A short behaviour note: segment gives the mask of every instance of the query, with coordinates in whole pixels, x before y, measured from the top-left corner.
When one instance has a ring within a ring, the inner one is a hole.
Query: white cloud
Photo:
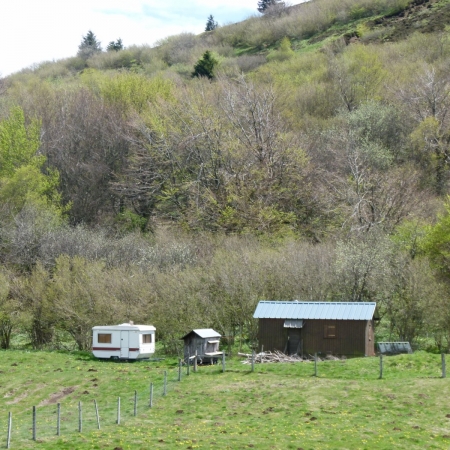
[[[219,23],[238,22],[256,12],[257,0],[197,0],[186,2],[179,0],[81,0],[74,1],[60,0],[17,0],[13,2],[2,0],[0,4],[0,40],[3,44],[0,56],[0,75],[4,76],[41,62],[56,60],[76,55],[79,43],[88,30],[92,30],[105,48],[109,41],[121,38],[125,46],[146,44],[152,45],[158,40],[184,31],[198,33],[203,31],[207,18],[211,13]],[[302,0],[289,3],[297,4]]]

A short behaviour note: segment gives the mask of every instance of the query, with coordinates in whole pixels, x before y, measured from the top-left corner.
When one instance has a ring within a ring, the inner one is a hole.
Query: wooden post
[[[315,353],[314,358],[314,376],[317,377],[317,353]]]
[[[61,404],[59,403],[57,403],[57,420],[56,435],[59,436],[60,436],[60,432],[61,416]]]
[[[33,406],[32,415],[32,438],[35,442],[37,439],[37,425],[36,410],[36,406]]]
[[[134,416],[137,416],[137,392],[135,389],[134,396]]]
[[[117,424],[120,425],[120,397],[118,397],[117,410]]]
[[[197,371],[197,358],[198,354],[196,349],[195,353],[194,364],[193,370],[194,368],[194,373],[198,372]]]
[[[96,415],[97,425],[98,430],[102,429],[101,428],[100,425],[100,421],[98,407],[97,402],[94,398],[94,403]]]
[[[82,405],[80,400],[78,405],[79,413],[79,430],[78,430],[81,434],[82,430]]]
[[[8,424],[7,439],[7,443],[6,448],[9,449],[10,447],[11,440],[12,424],[12,414],[13,413],[9,412],[8,419]]]
[[[190,358],[190,354],[188,354],[187,367],[187,374],[189,377],[190,373],[190,364],[191,360]]]
[[[182,373],[182,360],[183,359],[179,358],[179,366],[178,377],[178,381],[181,381]]]
[[[151,383],[150,386],[150,392],[149,407],[152,408],[153,404],[153,383]]]
[[[262,344],[261,349],[261,359],[260,357],[261,361],[261,364],[263,364],[263,357],[264,347]]]
[[[379,375],[379,379],[382,379],[383,377],[383,356],[384,355],[380,354],[380,362]]]
[[[167,392],[167,371],[164,371],[164,383],[163,392],[163,396],[166,396]]]
[[[255,364],[255,352],[256,351],[252,350],[251,368],[251,371],[254,372]]]
[[[222,372],[225,373],[226,368],[225,357],[225,353],[223,350],[222,355]]]
[[[445,355],[443,352],[441,355],[442,371],[442,378],[446,378],[446,366]]]

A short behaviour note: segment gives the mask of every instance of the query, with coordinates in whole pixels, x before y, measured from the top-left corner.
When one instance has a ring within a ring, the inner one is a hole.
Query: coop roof
[[[259,301],[253,317],[261,319],[263,318],[272,319],[314,319],[337,320],[371,320],[376,313],[376,302],[311,302],[289,301]]]
[[[208,338],[219,338],[222,336],[214,330],[212,329],[194,329],[188,333],[184,336],[181,338],[183,339],[190,335],[192,333],[194,333],[200,337],[205,339]]]

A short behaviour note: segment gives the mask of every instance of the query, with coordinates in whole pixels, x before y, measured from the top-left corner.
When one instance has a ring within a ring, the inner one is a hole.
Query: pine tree
[[[214,19],[213,15],[210,15],[207,20],[205,31],[211,31],[215,30],[218,26],[218,24]]]
[[[210,79],[214,78],[214,70],[218,63],[217,61],[208,49],[203,55],[203,56],[197,63],[194,67],[194,71],[192,74],[193,77],[206,77]]]
[[[119,51],[124,49],[123,43],[121,39],[119,38],[116,42],[112,41],[109,43],[106,49],[108,52],[111,51]]]
[[[258,6],[257,10],[261,13],[265,13],[269,9],[275,6],[283,6],[285,5],[283,1],[277,0],[259,0],[258,2]]]
[[[79,48],[77,55],[83,59],[87,59],[93,55],[102,51],[101,44],[97,39],[94,33],[90,29],[87,34],[83,36],[82,41],[78,48]]]

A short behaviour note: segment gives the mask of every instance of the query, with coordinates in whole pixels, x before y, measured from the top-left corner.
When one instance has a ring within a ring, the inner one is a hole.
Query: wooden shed
[[[197,361],[201,363],[204,362],[212,362],[220,356],[223,352],[219,352],[219,347],[221,335],[213,329],[194,329],[181,338],[184,340],[184,359],[186,362],[191,358],[197,354]]]
[[[277,350],[289,355],[296,354],[303,356],[312,355],[316,353],[324,355],[328,354],[354,356],[375,356],[374,335],[374,320],[378,319],[375,302],[312,302],[290,301],[259,301],[253,317],[259,320],[258,338],[260,347],[269,351]]]

